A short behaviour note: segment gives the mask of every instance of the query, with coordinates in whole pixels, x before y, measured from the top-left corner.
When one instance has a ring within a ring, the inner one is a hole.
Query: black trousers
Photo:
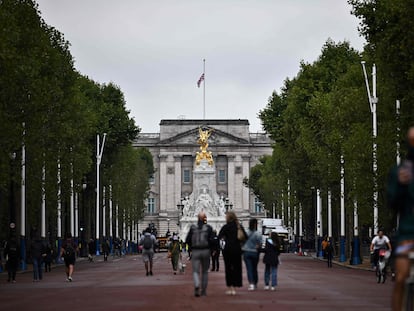
[[[212,271],[219,271],[219,260],[220,252],[218,251],[215,251],[211,252],[212,269]]]

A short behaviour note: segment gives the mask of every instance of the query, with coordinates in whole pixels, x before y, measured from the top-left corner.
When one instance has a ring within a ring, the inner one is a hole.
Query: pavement
[[[370,262],[370,258],[368,257],[364,257],[362,258],[362,262],[360,264],[354,265],[350,264],[350,261],[348,257],[344,262],[339,261],[339,257],[334,257],[332,261],[333,265],[335,265],[351,269],[363,270],[367,271],[371,271],[373,270]],[[316,253],[310,253],[306,256],[309,256],[315,259],[322,261],[326,263],[327,261],[326,259],[317,256]]]
[[[15,284],[6,283],[7,273],[0,273],[0,310],[51,310],[55,311],[76,310],[194,310],[198,311],[213,310],[239,311],[250,310],[304,310],[308,311],[319,310],[389,310],[392,282],[377,285],[374,272],[365,270],[363,266],[356,268],[350,268],[343,264],[336,262],[333,268],[327,268],[326,263],[311,256],[300,256],[293,254],[282,254],[278,280],[279,284],[275,292],[263,290],[263,263],[259,261],[259,285],[257,291],[248,291],[245,271],[243,270],[244,286],[238,290],[235,296],[225,296],[225,279],[222,258],[220,272],[210,272],[207,297],[194,297],[191,267],[191,262],[187,262],[186,272],[174,275],[165,253],[157,253],[154,262],[154,276],[146,277],[141,255],[126,256],[121,258],[112,258],[104,263],[101,256],[92,263],[82,260],[76,263],[73,283],[65,281],[64,266],[55,266],[50,273],[45,273],[42,282],[33,282],[31,272],[19,273]]]

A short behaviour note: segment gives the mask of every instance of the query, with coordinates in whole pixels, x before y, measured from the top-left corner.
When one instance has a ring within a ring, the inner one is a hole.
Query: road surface
[[[164,253],[157,253],[155,259],[153,277],[146,277],[140,255],[111,259],[104,263],[100,257],[92,263],[85,261],[77,262],[73,282],[67,283],[63,266],[57,266],[49,273],[45,273],[42,281],[34,283],[30,272],[17,274],[17,284],[6,283],[7,273],[0,273],[0,309],[16,311],[24,310],[61,311],[87,310],[96,311],[114,310],[118,311],[129,310],[192,310],[200,311],[209,310],[239,310],[304,310],[309,311],[338,310],[390,310],[390,296],[393,284],[388,280],[385,284],[376,284],[374,272],[335,266],[331,269],[327,268],[325,262],[308,257],[303,257],[292,254],[282,254],[282,263],[279,269],[279,285],[275,292],[263,291],[263,263],[259,262],[259,287],[257,291],[247,291],[247,283],[245,271],[243,271],[244,287],[239,289],[236,296],[225,296],[224,266],[221,261],[220,272],[209,272],[209,284],[206,297],[194,298],[191,271],[191,263],[188,263],[185,273],[174,275]]]

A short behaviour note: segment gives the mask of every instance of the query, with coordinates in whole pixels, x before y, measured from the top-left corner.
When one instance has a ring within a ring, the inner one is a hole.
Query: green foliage
[[[358,200],[360,221],[363,225],[372,226],[372,194],[374,189],[372,159],[372,120],[360,62],[363,58],[367,63],[367,69],[374,60],[378,67],[378,92],[379,102],[377,108],[378,131],[377,142],[377,157],[378,169],[377,176],[379,196],[380,225],[390,229],[395,225],[386,209],[385,194],[385,186],[388,172],[395,162],[397,135],[396,131],[397,125],[405,131],[413,118],[414,106],[409,104],[413,98],[413,86],[414,45],[412,41],[414,37],[414,25],[411,17],[414,7],[404,0],[390,1],[381,0],[373,1],[365,1],[349,0],[354,9],[352,13],[361,19],[360,32],[369,40],[363,55],[351,48],[347,42],[337,43],[327,40],[318,59],[313,64],[301,63],[300,70],[296,77],[291,80],[287,80],[279,95],[275,91],[269,99],[268,104],[259,114],[263,127],[271,136],[275,142],[272,160],[266,159],[251,170],[251,178],[245,182],[261,200],[267,198],[276,190],[280,201],[282,193],[286,193],[287,180],[290,181],[292,191],[301,202],[307,201],[311,188],[321,188],[325,196],[327,189],[332,191],[334,202],[334,208],[338,209],[340,170],[340,157],[344,157],[346,200],[346,210],[352,210],[354,198]],[[400,125],[395,116],[395,101],[398,97],[402,104]],[[263,185],[268,182],[273,182],[273,189],[267,189]],[[267,162],[278,163],[278,165],[266,166]]]
[[[338,43],[328,40],[322,48],[321,54],[313,64],[301,63],[300,70],[294,79],[286,80],[279,96],[275,91],[269,101],[267,107],[259,113],[263,126],[275,141],[273,156],[263,161],[251,170],[252,175],[246,183],[260,199],[269,200],[273,194],[272,202],[282,202],[282,196],[286,206],[288,179],[291,187],[291,205],[301,202],[304,207],[304,217],[310,219],[315,216],[311,214],[311,189],[320,188],[325,195],[329,188],[334,198],[334,208],[338,209],[339,186],[341,165],[340,160],[342,154],[345,160],[345,171],[347,195],[347,207],[351,209],[354,197],[358,199],[361,213],[361,222],[370,223],[371,197],[366,194],[372,192],[372,147],[369,106],[366,97],[360,61],[361,55],[349,46],[348,42]],[[274,186],[271,190],[264,186],[269,182]]]
[[[2,0],[0,4],[0,139],[2,148],[0,150],[0,203],[1,215],[7,216],[7,200],[11,179],[17,186],[20,182],[21,147],[24,142],[26,150],[26,181],[27,217],[29,226],[39,227],[42,188],[45,189],[48,219],[53,221],[48,225],[53,232],[55,226],[58,185],[58,162],[61,168],[61,197],[64,216],[68,216],[71,180],[74,180],[74,191],[80,191],[82,183],[87,180],[91,190],[96,177],[95,165],[96,157],[96,134],[108,133],[101,168],[103,173],[101,183],[105,185],[113,184],[114,189],[119,189],[114,198],[120,202],[130,211],[141,209],[148,189],[148,176],[153,168],[146,152],[133,150],[131,143],[140,130],[129,116],[122,90],[112,83],[101,85],[78,73],[74,68],[74,62],[69,50],[70,45],[59,31],[45,23],[41,17],[36,2],[28,0]],[[42,170],[44,166],[46,174],[44,184],[42,180]],[[16,160],[11,160],[11,154],[16,154]],[[134,217],[139,217],[141,213],[135,212]]]

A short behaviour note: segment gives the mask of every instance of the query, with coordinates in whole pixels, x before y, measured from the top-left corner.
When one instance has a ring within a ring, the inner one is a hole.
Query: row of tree
[[[413,119],[414,80],[414,28],[411,18],[414,8],[407,0],[387,1],[383,0],[369,1],[350,0],[353,9],[352,13],[360,19],[360,33],[365,36],[367,43],[362,53],[355,50],[346,42],[336,43],[329,39],[323,47],[321,54],[314,63],[301,62],[298,74],[292,79],[286,79],[280,93],[274,92],[270,98],[266,107],[259,114],[263,126],[275,142],[272,156],[264,157],[258,165],[252,168],[250,176],[245,182],[271,212],[271,205],[276,202],[278,209],[282,206],[303,204],[305,224],[314,223],[315,216],[313,206],[314,189],[321,189],[326,206],[326,195],[329,190],[332,194],[334,211],[334,235],[339,236],[339,219],[341,164],[341,156],[344,162],[346,213],[351,216],[356,201],[359,208],[360,229],[373,228],[373,194],[374,190],[372,118],[361,64],[362,60],[366,61],[368,70],[374,62],[377,67],[378,102],[377,109],[378,128],[377,145],[377,172],[379,220],[378,226],[390,230],[395,227],[394,214],[387,208],[386,195],[386,181],[389,170],[396,162],[397,142],[404,146],[405,133]],[[400,118],[396,113],[396,99],[401,101]],[[292,194],[288,203],[288,180]]]
[[[66,208],[69,204],[72,179],[75,192],[81,192],[83,184],[87,185],[86,191],[90,200],[86,205],[95,206],[93,200],[96,187],[96,169],[96,134],[107,133],[105,147],[101,167],[101,185],[112,185],[112,197],[114,202],[119,205],[121,215],[136,219],[141,215],[148,186],[148,180],[153,171],[152,158],[148,150],[137,150],[132,147],[132,141],[140,131],[126,109],[124,97],[120,88],[112,83],[106,84],[99,84],[76,71],[73,58],[70,53],[69,44],[58,30],[46,24],[41,17],[37,4],[30,0],[2,0],[0,4],[0,193],[0,238],[5,237],[9,222],[14,220],[18,203],[21,175],[22,146],[25,145],[26,155],[26,206],[28,227],[40,227],[40,211],[43,188],[45,193],[48,228],[49,232],[56,233],[56,207],[58,203],[58,187],[60,186],[64,220],[68,212]],[[60,168],[60,185],[58,182],[58,164]],[[41,178],[45,169],[45,178]]]

